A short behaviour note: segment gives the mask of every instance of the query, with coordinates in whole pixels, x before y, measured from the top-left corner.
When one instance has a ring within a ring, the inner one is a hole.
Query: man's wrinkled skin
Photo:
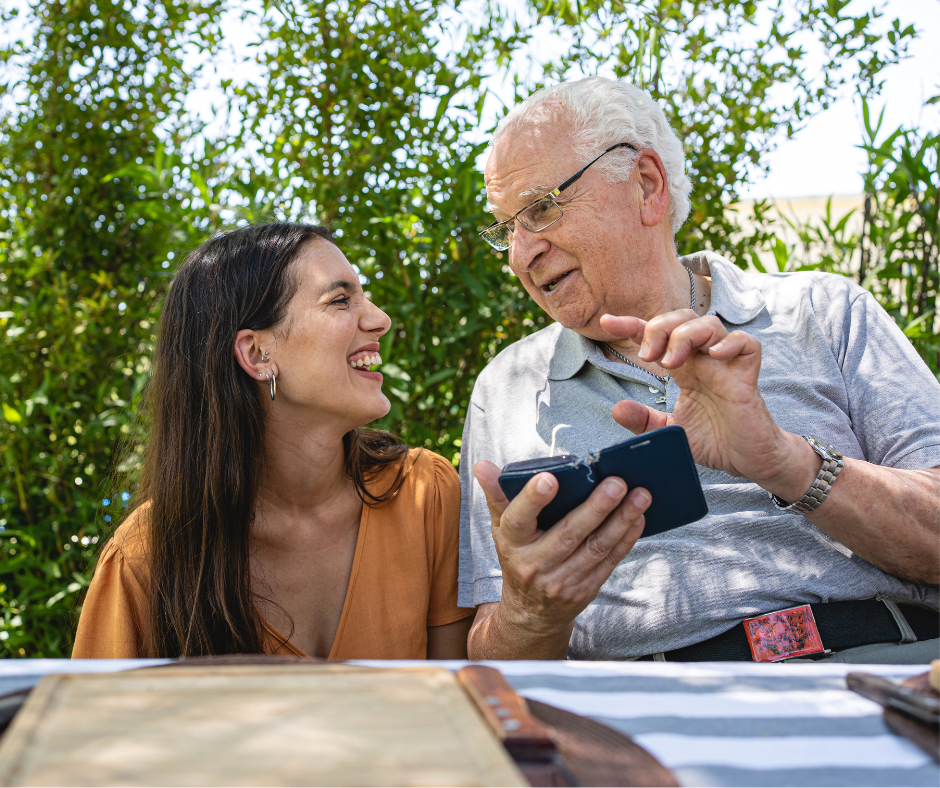
[[[606,341],[637,364],[657,375],[671,375],[681,391],[673,413],[664,413],[625,399],[613,408],[613,419],[636,434],[676,423],[685,428],[696,463],[752,481],[786,501],[797,501],[811,485],[823,462],[804,439],[775,425],[757,386],[761,360],[761,342],[741,331],[728,332],[718,318],[706,315],[710,304],[710,280],[696,275],[697,304],[691,310],[689,279],[676,254],[669,217],[669,189],[662,162],[653,150],[640,150],[630,179],[610,185],[595,167],[558,198],[564,218],[543,232],[531,233],[516,221],[508,264],[547,315],[588,338]],[[470,659],[564,659],[576,616],[586,607],[641,534],[650,494],[643,489],[628,491],[620,480],[608,479],[585,502],[545,534],[536,529],[536,515],[557,493],[557,481],[548,473],[538,474],[510,504],[498,485],[499,467],[483,460],[473,470],[487,498],[503,580],[502,601],[480,605],[469,638]],[[940,469],[906,472],[846,458],[844,468],[826,500],[807,519],[878,568],[914,583],[940,583],[938,556]],[[560,107],[543,106],[523,129],[500,136],[484,171],[488,198],[496,220],[504,221],[533,199],[545,194],[583,166],[571,147],[571,124]]]
[[[689,305],[689,278],[677,260],[666,214],[669,190],[656,188],[665,178],[662,163],[654,152],[647,150],[640,156],[634,176],[625,183],[608,185],[597,163],[557,199],[565,217],[543,232],[531,233],[516,222],[508,263],[532,297],[551,318],[593,339],[610,340],[609,334],[600,326],[599,318],[607,312],[650,318],[665,311]],[[530,201],[549,192],[583,166],[571,146],[567,119],[560,112],[541,107],[534,123],[517,133],[501,137],[492,151],[485,172],[488,200],[497,220],[504,221]],[[564,273],[569,275],[550,293],[545,285]],[[609,153],[605,159],[631,156],[629,149]],[[616,311],[616,305],[629,300],[632,312]],[[662,263],[670,258],[674,264],[666,268]],[[705,283],[701,278],[697,284],[700,293]]]

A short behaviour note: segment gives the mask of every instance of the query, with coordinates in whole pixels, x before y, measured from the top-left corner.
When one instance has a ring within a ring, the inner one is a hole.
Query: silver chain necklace
[[[616,350],[609,344],[605,342],[599,343],[613,355],[623,362],[659,380],[665,389],[672,376],[660,376],[641,367],[624,356]],[[691,289],[691,304],[690,308],[695,312],[696,294],[694,276],[690,270],[686,269],[689,276]],[[650,392],[662,395],[656,399],[656,404],[664,404],[666,400],[664,390],[661,394],[655,387],[650,387]]]

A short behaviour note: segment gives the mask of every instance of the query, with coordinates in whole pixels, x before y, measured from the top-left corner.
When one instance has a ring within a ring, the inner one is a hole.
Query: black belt
[[[819,603],[810,605],[824,648],[834,651],[878,643],[899,642],[904,638],[901,629],[885,603],[876,599]],[[712,661],[754,661],[744,627],[740,624],[725,632],[700,643],[663,653],[666,661],[687,662]],[[916,605],[896,603],[919,641],[940,638],[940,612]],[[651,655],[639,658],[640,661],[655,659]]]

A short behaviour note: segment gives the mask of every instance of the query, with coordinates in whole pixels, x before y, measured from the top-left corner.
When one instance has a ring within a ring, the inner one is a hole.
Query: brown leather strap
[[[552,761],[555,755],[555,745],[546,727],[531,715],[524,699],[518,696],[499,671],[485,666],[471,665],[457,671],[456,678],[513,757],[534,760]]]

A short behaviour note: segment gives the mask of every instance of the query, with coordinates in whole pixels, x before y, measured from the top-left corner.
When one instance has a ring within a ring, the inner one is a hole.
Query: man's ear
[[[669,202],[669,192],[668,181],[663,163],[658,155],[653,150],[645,149],[639,152],[636,164],[637,173],[642,190],[643,200],[641,211],[641,220],[644,226],[652,227],[658,225],[666,215]]]
[[[257,332],[247,329],[242,329],[236,335],[234,346],[234,355],[240,367],[251,377],[255,379],[265,379],[265,374],[269,373],[271,365],[270,360],[266,358],[261,348],[261,337]]]

